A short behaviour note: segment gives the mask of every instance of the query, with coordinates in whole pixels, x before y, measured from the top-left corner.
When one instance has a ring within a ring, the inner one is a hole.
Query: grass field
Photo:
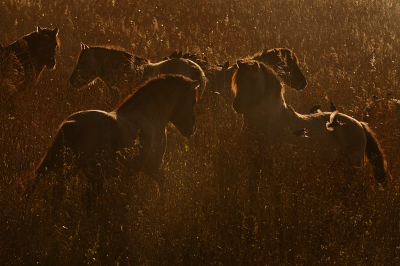
[[[5,96],[12,88],[7,84],[1,83],[0,137],[0,265],[305,265],[398,265],[400,261],[400,198],[399,194],[400,154],[400,110],[387,96],[399,99],[400,63],[400,2],[389,0],[351,1],[321,0],[263,0],[224,1],[220,0],[151,1],[107,0],[68,0],[45,1],[12,0],[0,2],[0,43],[7,45],[34,30],[37,25],[51,28],[58,27],[61,46],[57,53],[57,68],[53,71],[44,71],[38,83],[11,98]],[[283,156],[288,160],[266,166],[257,183],[258,191],[249,191],[248,186],[249,169],[243,149],[237,146],[242,120],[232,109],[232,98],[215,95],[197,104],[198,123],[196,135],[186,140],[172,126],[168,128],[168,147],[164,161],[169,193],[164,201],[159,200],[155,183],[143,174],[124,180],[107,180],[97,213],[88,217],[80,199],[86,180],[78,178],[69,181],[67,194],[58,214],[52,214],[50,199],[54,178],[42,182],[31,202],[20,202],[21,189],[13,184],[34,168],[49,147],[62,120],[73,112],[88,109],[112,110],[118,100],[118,92],[99,81],[84,89],[75,89],[68,84],[80,47],[80,41],[89,45],[117,45],[132,53],[157,61],[177,49],[207,55],[213,64],[231,61],[251,55],[265,48],[286,47],[293,49],[300,59],[300,66],[308,81],[308,87],[299,93],[287,87],[286,101],[301,113],[307,113],[311,106],[319,103],[328,111],[330,99],[338,106],[340,111],[368,123],[382,142],[393,178],[385,191],[377,191],[368,163],[351,181],[333,169],[317,168],[306,172],[302,170],[307,161],[293,161],[289,153]]]

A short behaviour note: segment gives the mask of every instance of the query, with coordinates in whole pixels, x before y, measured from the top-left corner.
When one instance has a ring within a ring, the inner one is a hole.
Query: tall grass
[[[10,97],[1,97],[0,124],[0,193],[0,264],[17,265],[45,264],[50,265],[266,265],[330,265],[397,265],[400,260],[399,140],[399,109],[387,97],[399,98],[400,44],[398,40],[400,20],[400,4],[390,0],[362,1],[312,1],[308,0],[286,1],[195,1],[59,0],[51,2],[23,0],[0,2],[0,43],[6,45],[35,29],[34,25],[45,27],[59,27],[62,44],[58,52],[56,71],[44,71],[38,84]],[[191,139],[186,140],[172,127],[168,129],[169,142],[164,164],[169,192],[166,199],[161,202],[154,183],[143,174],[127,179],[107,180],[104,192],[97,203],[99,211],[88,217],[80,199],[86,185],[83,177],[69,181],[67,194],[57,214],[51,210],[51,188],[57,177],[42,182],[28,205],[20,200],[21,187],[14,185],[32,170],[49,147],[62,120],[73,112],[86,109],[113,110],[116,92],[99,81],[84,89],[74,89],[67,84],[75,64],[80,42],[99,45],[105,44],[120,45],[128,51],[156,61],[177,49],[205,54],[216,64],[250,55],[264,48],[285,47],[293,49],[300,58],[301,67],[310,84],[303,92],[286,89],[286,101],[303,114],[318,102],[328,111],[330,99],[344,112],[369,123],[381,140],[394,178],[386,191],[376,191],[370,169],[366,166],[350,181],[335,167],[324,169],[315,164],[313,172],[305,172],[302,165],[315,163],[294,156],[290,150],[272,165],[265,166],[256,181],[257,190],[249,190],[250,167],[243,147],[238,147],[242,119],[231,108],[231,98],[206,98],[197,105],[198,131]],[[7,85],[3,82],[0,86],[2,94]]]

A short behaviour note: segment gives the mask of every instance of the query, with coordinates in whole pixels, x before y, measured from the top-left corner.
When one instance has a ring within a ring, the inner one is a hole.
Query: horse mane
[[[132,102],[134,102],[144,97],[142,96],[146,94],[155,95],[151,92],[161,87],[165,87],[165,84],[184,82],[185,83],[192,83],[192,80],[182,75],[170,74],[167,75],[161,75],[151,79],[147,80],[146,82],[132,90],[133,92],[126,96],[123,100],[119,102],[115,108],[115,110],[120,110],[124,108],[124,106],[130,106]]]
[[[282,79],[278,75],[273,68],[266,64],[265,63],[250,59],[241,59],[243,60],[238,60],[237,65],[240,64],[240,66],[235,69],[232,80],[233,80],[232,85],[232,90],[236,96],[237,88],[238,78],[243,79],[247,79],[246,75],[250,72],[245,71],[243,74],[242,72],[239,78],[238,73],[243,66],[252,67],[256,65],[260,68],[263,74],[263,78],[265,79],[265,84],[269,84],[271,88],[275,90],[271,92],[273,93],[273,97],[277,97],[272,101],[277,103],[276,98],[280,104],[286,107],[284,96],[284,92],[285,92]],[[252,69],[248,71],[253,71]]]
[[[254,60],[256,59],[247,58],[245,59],[237,60],[242,64],[247,65],[251,65],[256,64],[263,72],[265,78],[270,77],[277,82],[282,83],[281,79],[274,69],[270,66],[260,61]],[[230,66],[235,68],[232,80],[236,81],[238,75],[239,69],[236,64],[232,66]],[[236,82],[234,83],[232,87],[233,92],[236,92]],[[283,86],[281,86],[281,90],[283,90]]]
[[[123,48],[118,46],[110,45],[96,45],[94,46],[89,46],[90,49],[97,50],[106,50],[115,52],[124,54],[124,55],[128,57],[132,57],[133,55],[129,53]]]
[[[287,56],[298,65],[299,65],[299,60],[295,53],[290,49],[288,48],[275,48],[273,49],[265,49],[261,51],[260,51],[249,58],[251,59],[264,62],[268,62],[268,66],[269,64],[274,70],[276,72],[280,75],[284,74],[286,70],[282,67],[288,66],[288,61]]]
[[[149,63],[150,61],[149,59],[129,53],[125,49],[120,46],[112,45],[106,44],[108,45],[99,45],[89,46],[90,49],[98,49],[112,51],[119,53],[122,53],[126,58],[131,60],[136,63],[136,62],[145,63]]]
[[[188,59],[198,64],[203,71],[207,71],[211,69],[211,66],[209,62],[209,58],[206,55],[197,53],[193,54],[189,52],[185,53],[184,53],[181,51],[174,51],[169,57],[165,57],[162,59],[166,60],[170,59],[179,58]]]

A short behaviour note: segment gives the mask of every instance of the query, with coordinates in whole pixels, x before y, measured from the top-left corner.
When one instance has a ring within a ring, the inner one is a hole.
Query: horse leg
[[[99,163],[95,163],[90,167],[86,168],[84,171],[87,178],[88,183],[86,189],[86,198],[83,199],[83,203],[87,206],[86,207],[87,214],[90,214],[95,208],[96,204],[96,200],[103,190],[104,180],[108,174],[107,167],[103,164]]]
[[[165,180],[166,178],[164,172],[160,169],[159,169],[155,171],[145,171],[146,174],[157,184],[158,188],[158,195],[161,201],[166,201],[167,189],[165,184]]]
[[[54,176],[56,179],[55,183],[53,187],[52,204],[53,210],[57,211],[61,202],[62,202],[65,192],[65,182],[68,178],[77,174],[78,168],[75,160],[77,156],[73,149],[76,130],[73,124],[67,122],[62,125],[57,134],[55,139],[47,153],[33,173],[33,178],[25,193],[26,197],[29,197],[34,191],[41,180],[50,176]]]
[[[53,212],[57,212],[59,209],[65,195],[66,190],[66,186],[65,182],[71,178],[69,177],[76,176],[78,173],[78,167],[72,164],[66,162],[65,164],[65,168],[62,172],[60,171],[56,176],[55,184],[53,186],[52,204]]]
[[[167,191],[165,183],[165,179],[166,179],[164,172],[161,170],[159,170],[153,174],[152,177],[157,183],[159,192],[159,194],[162,199],[166,197]]]

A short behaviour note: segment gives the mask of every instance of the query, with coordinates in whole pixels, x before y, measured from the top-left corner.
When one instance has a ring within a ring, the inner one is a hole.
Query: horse
[[[376,182],[381,188],[385,185],[390,174],[387,167],[387,163],[378,139],[368,125],[338,111],[330,112],[321,112],[303,115],[298,113],[292,108],[286,104],[284,97],[284,90],[280,78],[272,68],[261,62],[254,60],[238,60],[232,82],[232,89],[235,96],[233,107],[236,112],[243,115],[244,123],[244,130],[248,140],[254,140],[254,146],[264,142],[266,148],[273,151],[283,144],[288,144],[295,151],[304,157],[319,161],[322,165],[329,166],[337,162],[354,169],[362,166],[365,154],[372,166]]]
[[[134,81],[135,77],[131,67],[132,64],[138,67],[150,63],[148,59],[131,54],[120,48],[108,46],[93,46],[89,47],[88,45],[81,43],[80,45],[81,49],[79,54],[77,63],[74,69],[69,81],[72,86],[79,88],[88,84],[98,78],[104,81],[107,86],[121,88],[131,85]]]
[[[272,49],[265,49],[253,55],[243,59],[244,60],[249,59],[264,63],[269,66],[278,74],[285,84],[297,90],[304,90],[307,86],[307,81],[299,66],[299,60],[296,54],[291,49],[285,48],[274,48]],[[221,94],[226,94],[230,92],[232,77],[237,67],[236,63],[231,65],[228,61],[223,64],[216,65],[204,70],[208,79],[209,89],[206,90]]]
[[[27,197],[31,194],[39,182],[47,176],[53,175],[58,178],[57,183],[53,190],[53,203],[56,207],[55,199],[62,200],[65,190],[65,182],[68,178],[76,176],[81,170],[90,182],[86,192],[86,207],[88,212],[93,209],[95,199],[99,196],[102,190],[104,178],[123,176],[141,171],[157,181],[161,195],[164,193],[164,175],[161,168],[167,140],[166,129],[167,124],[171,122],[184,137],[190,137],[196,130],[196,118],[194,109],[197,98],[198,87],[201,81],[197,80],[192,80],[180,75],[163,75],[149,81],[138,88],[136,92],[126,98],[117,108],[110,112],[95,110],[80,111],[71,115],[64,120],[59,128],[54,141],[46,154],[28,179],[32,183],[28,186]]]
[[[200,67],[191,60],[180,58],[167,59],[157,63],[150,62],[150,60],[128,53],[122,49],[104,46],[89,46],[85,44],[81,44],[81,49],[76,66],[72,73],[69,81],[72,86],[79,88],[88,84],[99,78],[105,82],[108,87],[116,87],[121,89],[125,88],[162,74],[177,74],[182,75],[194,80],[198,80],[198,73],[203,73]],[[203,75],[199,91],[204,91],[207,79]]]
[[[60,46],[60,40],[58,36],[58,28],[50,29],[37,27],[35,31],[22,37],[22,38],[7,46],[3,47],[2,59],[11,55],[16,57],[24,69],[24,84],[35,84],[38,80],[44,68],[54,69],[56,64],[55,53],[56,48]]]
[[[307,81],[299,66],[299,60],[296,54],[291,49],[285,48],[276,48],[272,49],[265,49],[261,52],[254,54],[250,59],[265,63],[273,69],[284,82],[288,86],[296,89],[297,90],[304,90],[307,86]]]

